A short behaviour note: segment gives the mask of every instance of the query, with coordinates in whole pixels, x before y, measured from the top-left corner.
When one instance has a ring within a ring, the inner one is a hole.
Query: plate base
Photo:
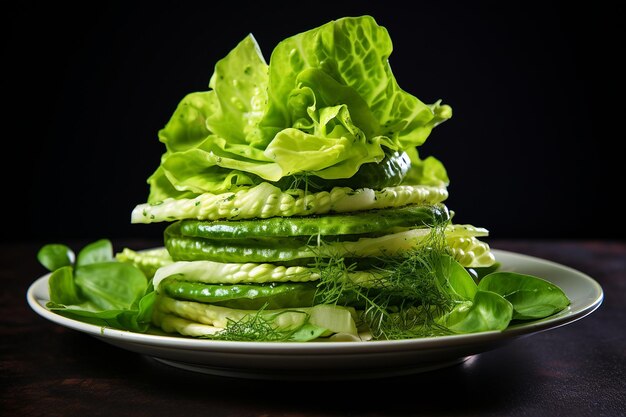
[[[466,361],[472,357],[471,355],[447,361],[426,363],[415,366],[404,366],[396,368],[367,369],[342,373],[331,373],[327,372],[319,373],[309,370],[296,369],[290,370],[268,370],[237,368],[225,368],[188,363],[154,357],[151,358],[163,364],[188,371],[197,372],[216,376],[263,380],[304,380],[309,381],[332,380],[350,380],[373,379],[395,377],[427,372],[457,365]]]
[[[528,336],[575,322],[596,310],[603,301],[603,288],[589,276],[566,266],[521,254],[493,249],[493,253],[502,264],[503,271],[511,271],[543,277],[563,289],[571,301],[570,307],[548,318],[515,324],[504,330],[402,340],[388,340],[365,342],[347,341],[334,343],[313,341],[304,343],[246,342],[212,340],[168,335],[138,333],[99,326],[68,318],[49,310],[46,306],[49,299],[49,274],[44,275],[31,284],[27,292],[28,303],[35,312],[50,321],[95,337],[118,347],[138,353],[147,358],[157,358],[160,366],[226,377],[273,380],[350,380],[395,377],[432,371],[465,362],[471,356],[497,348],[522,336]]]

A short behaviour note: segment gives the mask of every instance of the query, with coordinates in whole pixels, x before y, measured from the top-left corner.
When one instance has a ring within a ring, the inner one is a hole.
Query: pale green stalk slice
[[[303,282],[319,280],[319,273],[312,269],[301,266],[294,266],[288,267],[266,263],[224,263],[209,261],[178,261],[162,267],[157,270],[153,279],[153,285],[156,290],[163,279],[175,275],[179,280],[220,284],[283,282]]]
[[[324,328],[334,333],[340,333],[357,334],[355,321],[356,311],[352,308],[330,305],[318,305],[310,307],[270,310],[266,310],[261,313],[265,318],[272,319],[276,327],[282,329],[292,329],[302,325],[307,321],[316,326]],[[181,301],[164,296],[160,296],[155,307],[162,313],[173,314],[188,320],[225,329],[231,321],[238,322],[245,318],[260,313],[256,311],[235,309],[190,301]]]
[[[302,190],[283,191],[268,183],[264,182],[256,186],[244,188],[237,191],[218,194],[205,193],[194,198],[168,199],[155,203],[138,204],[133,210],[131,216],[131,223],[149,223],[187,219],[207,220],[265,218],[277,216],[301,216],[334,212],[338,213],[406,206],[411,204],[422,205],[430,205],[443,202],[449,195],[446,186],[404,185],[375,190],[366,188],[354,190],[346,187],[337,187],[328,192],[306,193]]]

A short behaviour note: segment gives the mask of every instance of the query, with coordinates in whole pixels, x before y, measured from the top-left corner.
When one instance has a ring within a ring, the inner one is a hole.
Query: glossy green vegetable
[[[319,297],[318,293],[320,284],[316,282],[283,282],[257,283],[225,284],[219,283],[221,278],[208,281],[213,283],[209,283],[199,280],[195,280],[193,276],[180,274],[174,274],[159,281],[156,291],[175,299],[200,302],[232,308],[252,310],[309,307],[319,304],[324,304],[324,300]],[[356,271],[348,274],[343,278],[360,287],[358,291],[345,290],[337,300],[335,304],[352,307],[363,308],[367,305],[360,297],[364,294],[371,296],[385,292],[385,286],[382,274],[376,271]],[[398,297],[394,300],[400,305],[408,300]],[[319,270],[311,273],[319,276]]]
[[[180,235],[213,239],[262,238],[297,236],[313,236],[318,235],[325,236],[388,233],[408,228],[427,227],[443,224],[450,219],[450,214],[444,204],[434,206],[408,206],[400,208],[375,210],[345,214],[337,214],[321,216],[293,217],[275,217],[263,220],[213,221],[183,220],[180,224]]]
[[[180,233],[180,223],[174,223],[167,227],[164,236],[165,246],[173,259],[177,261],[185,261],[206,260],[229,263],[238,262],[256,262],[260,263],[273,262],[291,262],[300,260],[300,264],[311,263],[315,258],[342,257],[361,258],[394,257],[427,243],[431,228],[412,229],[375,237],[360,237],[355,234],[353,240],[336,241],[328,236],[328,242],[315,239],[304,240],[291,238],[267,238],[209,239],[185,236]],[[472,236],[466,238],[462,233],[476,234],[471,227],[463,226],[458,231],[455,227],[447,228],[445,233],[451,232],[451,237],[446,236],[447,251],[465,267],[483,267],[492,265],[495,261],[488,244],[481,242]],[[466,246],[467,241],[471,242],[471,250],[460,250],[455,246]]]
[[[310,192],[325,191],[329,191],[336,187],[345,187],[357,189],[362,188],[380,189],[400,185],[405,179],[411,167],[411,162],[409,156],[406,152],[388,151],[380,162],[372,162],[361,165],[356,174],[349,178],[332,179],[328,180],[304,173],[304,174],[283,177],[280,181],[272,183],[282,190],[295,189],[293,188],[305,189]],[[442,185],[441,181],[431,185]]]
[[[396,256],[403,252],[411,250],[420,244],[429,234],[429,228],[416,229],[370,238],[365,237],[352,241],[331,242],[318,245],[314,241],[309,244],[301,241],[288,238],[274,239],[239,239],[227,240],[221,239],[215,240],[189,237],[180,235],[177,230],[177,224],[173,224],[166,229],[165,236],[165,246],[174,260],[179,261],[209,260],[219,262],[282,262],[321,257],[369,257]]]
[[[262,285],[250,284],[241,284],[227,285],[180,281],[175,276],[161,281],[157,291],[175,299],[193,301],[211,304],[238,309],[257,310],[263,308],[272,309],[313,306],[316,289],[316,285],[311,283],[274,283]]]

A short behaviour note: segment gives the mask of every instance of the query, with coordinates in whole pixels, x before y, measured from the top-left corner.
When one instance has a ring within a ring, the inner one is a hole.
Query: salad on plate
[[[137,224],[163,222],[163,246],[146,250],[126,248],[116,254],[109,239],[96,240],[75,253],[66,244],[45,244],[36,256],[50,272],[48,309],[58,314],[92,324],[124,330],[220,340],[286,342],[365,340],[391,340],[503,330],[513,323],[544,318],[563,310],[571,302],[559,287],[540,277],[504,271],[485,240],[487,228],[454,222],[454,212],[446,206],[449,181],[444,164],[434,157],[421,155],[419,149],[436,127],[452,118],[452,108],[440,100],[427,104],[400,87],[388,62],[393,48],[389,32],[369,15],[337,19],[280,41],[266,60],[252,33],[244,38],[215,67],[206,91],[192,92],[182,98],[166,125],[157,134],[166,149],[148,182],[150,190],[146,200],[133,208],[130,222]]]

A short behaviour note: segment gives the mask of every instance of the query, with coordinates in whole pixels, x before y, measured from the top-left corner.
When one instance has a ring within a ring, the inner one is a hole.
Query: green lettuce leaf
[[[400,88],[391,70],[388,60],[393,48],[389,32],[368,15],[338,19],[283,40],[275,47],[267,64],[254,37],[249,34],[224,58],[217,62],[206,91],[190,93],[180,102],[171,118],[158,135],[166,147],[159,166],[148,180],[151,189],[148,202],[153,203],[170,198],[187,198],[205,193],[220,193],[266,181],[275,182],[287,177],[304,174],[329,180],[351,178],[363,164],[381,162],[387,154],[407,150],[415,154],[410,161],[417,166],[407,178],[412,184],[447,185],[445,170],[439,161],[428,159],[421,161],[413,150],[423,144],[435,126],[451,117],[451,108],[438,102],[428,105]]]
[[[373,17],[367,16],[347,17],[329,22],[319,27],[288,38],[279,43],[272,53],[270,61],[270,77],[268,110],[261,124],[279,129],[292,124],[293,108],[289,100],[284,100],[299,86],[303,72],[310,69],[317,69],[314,73],[323,78],[331,78],[345,88],[335,90],[330,88],[319,90],[327,94],[321,97],[325,103],[346,103],[340,100],[346,96],[346,90],[352,90],[361,98],[363,105],[355,106],[354,122],[362,126],[369,138],[382,135],[395,138],[402,148],[422,145],[433,127],[440,121],[430,107],[400,88],[393,74],[388,60],[393,48],[391,39],[386,28],[379,26]]]

